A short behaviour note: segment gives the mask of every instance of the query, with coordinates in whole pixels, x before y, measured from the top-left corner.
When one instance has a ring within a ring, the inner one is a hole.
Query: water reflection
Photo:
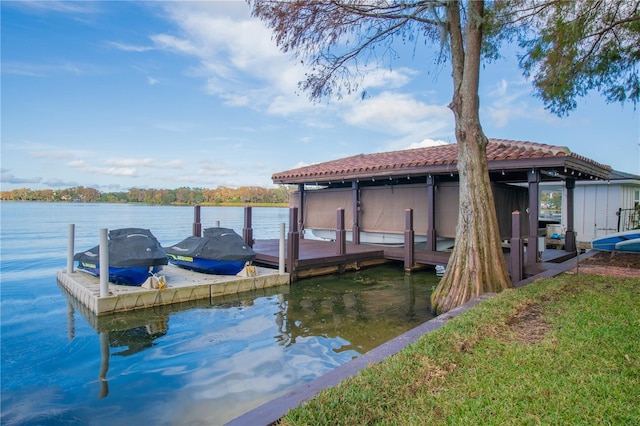
[[[299,338],[313,335],[340,336],[350,343],[340,350],[354,349],[361,353],[367,352],[413,327],[432,318],[428,304],[430,292],[437,280],[427,273],[422,276],[398,276],[397,271],[382,268],[373,277],[369,271],[333,277],[318,278],[309,283],[300,282],[292,285],[289,305],[287,311],[286,332],[293,343]]]
[[[125,406],[135,404],[136,416],[161,419],[163,424],[205,423],[228,421],[250,409],[287,392],[339,366],[431,318],[428,302],[430,293],[437,280],[434,273],[420,272],[405,277],[401,268],[379,267],[361,272],[304,280],[288,286],[223,297],[97,317],[62,288],[68,302],[68,337],[74,340],[76,315],[78,311],[99,335],[100,351],[97,399],[108,399],[128,412]]]

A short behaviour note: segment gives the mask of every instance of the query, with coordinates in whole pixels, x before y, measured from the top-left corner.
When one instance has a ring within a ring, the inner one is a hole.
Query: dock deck
[[[346,243],[346,253],[340,255],[338,242],[321,240],[299,239],[299,258],[295,266],[295,274],[292,281],[302,278],[343,272],[393,261],[404,262],[406,248]],[[526,278],[543,273],[548,270],[554,269],[557,264],[575,256],[576,252],[570,253],[563,250],[547,249],[542,254],[541,262],[533,264],[524,264],[524,277]],[[279,261],[279,239],[271,240],[256,240],[253,248],[256,253],[255,263],[271,267],[277,266]],[[415,266],[424,266],[447,265],[451,251],[431,251],[415,248],[413,256]],[[509,266],[509,252],[504,255]]]
[[[57,275],[58,282],[72,295],[96,315],[100,315],[133,310],[210,298],[259,289],[289,284],[289,273],[279,274],[278,270],[257,267],[257,275],[249,277],[214,275],[203,274],[176,267],[167,264],[159,275],[164,276],[166,280],[166,287],[162,289],[147,289],[142,287],[108,284],[109,292],[108,297],[100,297],[100,285],[99,278],[77,270],[69,274],[66,270],[59,271]]]
[[[211,275],[194,272],[170,265],[165,266],[160,274],[166,278],[166,289],[147,289],[142,287],[108,284],[109,296],[100,298],[100,287],[99,278],[77,270],[69,274],[65,271],[58,271],[58,280],[65,289],[96,315],[127,311],[204,299],[288,284],[302,278],[344,272],[394,261],[402,262],[405,257],[405,249],[401,247],[387,247],[357,244],[346,244],[342,254],[337,242],[305,239],[300,239],[298,257],[295,262],[293,274],[289,271],[281,275],[276,268],[279,264],[279,240],[256,240],[253,248],[256,253],[257,275],[252,277]],[[525,278],[535,275],[543,274],[574,253],[567,253],[561,250],[546,250],[543,254],[542,262],[531,265],[525,265]],[[415,266],[433,265],[447,265],[451,252],[419,250],[415,248],[414,257]]]
[[[340,254],[338,243],[329,241],[306,239],[299,239],[299,257],[296,261],[294,281],[300,278],[335,273],[340,273],[350,270],[356,270],[363,266],[369,266],[386,262],[384,254],[384,248],[379,246],[346,244],[346,250],[345,254]],[[255,263],[275,268],[279,263],[279,239],[269,239],[267,240],[256,240],[252,249],[256,252]]]

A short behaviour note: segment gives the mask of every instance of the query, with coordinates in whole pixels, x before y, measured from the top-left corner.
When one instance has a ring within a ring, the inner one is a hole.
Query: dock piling
[[[109,294],[108,286],[109,280],[109,256],[108,251],[107,228],[102,228],[104,229],[100,229],[99,256],[100,263],[99,267],[99,271],[100,277],[99,276],[100,286],[100,297],[107,297]]]
[[[415,249],[414,244],[415,232],[413,228],[413,209],[405,209],[405,220],[404,243],[404,267],[405,273],[410,273],[414,265],[415,261]]]
[[[252,225],[252,206],[244,206],[244,227],[242,232],[243,234],[243,238],[246,244],[250,247],[254,246],[253,232]]]
[[[337,246],[336,250],[336,254],[340,255],[344,255],[346,252],[346,235],[344,213],[345,213],[344,208],[337,208],[337,213],[336,242]]]
[[[201,206],[199,205],[195,205],[194,208],[194,220],[192,232],[193,236],[197,237],[201,237],[202,233],[201,216]]]
[[[75,224],[68,224],[68,238],[67,261],[67,266],[66,270],[67,274],[73,273],[74,244],[75,238]]]
[[[298,220],[298,207],[290,207],[289,212],[289,229],[287,241],[287,257],[286,255],[287,268],[290,275],[290,279],[294,281],[297,280],[296,272],[299,255],[299,243]]]
[[[285,222],[280,224],[279,247],[279,274],[285,274]]]
[[[523,246],[520,228],[520,212],[516,210],[512,212],[512,237],[510,241],[510,267],[511,279],[514,284],[523,280]]]

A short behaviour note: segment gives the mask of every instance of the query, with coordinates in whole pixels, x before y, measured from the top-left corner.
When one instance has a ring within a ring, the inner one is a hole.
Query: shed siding
[[[623,207],[621,185],[583,185],[575,187],[574,199],[575,229],[577,233],[577,241],[584,242],[589,242],[595,238],[603,236],[617,231],[618,219],[617,213],[619,208]]]

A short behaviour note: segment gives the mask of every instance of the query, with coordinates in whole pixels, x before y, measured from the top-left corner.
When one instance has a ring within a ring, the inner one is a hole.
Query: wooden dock
[[[292,282],[302,278],[352,271],[371,266],[392,262],[402,263],[407,272],[417,269],[439,265],[447,265],[451,254],[450,251],[431,251],[423,249],[414,248],[410,266],[406,266],[407,252],[406,247],[388,247],[358,244],[345,244],[345,252],[340,255],[340,242],[300,239],[298,259],[293,263],[293,270],[286,269],[291,277]],[[572,258],[577,254],[560,250],[548,249],[543,252],[541,262],[523,265],[523,279],[538,275],[555,268],[557,264]],[[255,263],[269,267],[276,267],[279,263],[279,240],[255,240],[253,249],[256,253]],[[506,252],[505,256],[507,265],[510,265],[510,253]],[[284,264],[292,265],[288,258]]]
[[[365,266],[371,266],[385,263],[384,248],[378,246],[345,244],[344,253],[340,253],[340,245],[336,242],[305,239],[298,239],[298,256],[293,262],[293,270],[288,270],[293,281],[303,278],[334,273],[341,273],[352,270],[357,270]],[[277,267],[279,263],[279,240],[275,239],[256,240],[252,248],[256,253],[255,263],[269,267]],[[290,258],[284,264],[291,265]],[[286,254],[290,250],[285,250]]]
[[[58,281],[67,291],[96,315],[119,312],[204,299],[289,284],[302,278],[346,272],[390,262],[402,262],[405,271],[409,272],[427,266],[447,265],[451,253],[413,244],[412,211],[407,211],[407,227],[404,246],[398,247],[346,243],[343,217],[344,212],[340,211],[335,241],[328,241],[302,238],[297,229],[297,209],[291,208],[288,236],[284,238],[284,224],[281,225],[281,239],[254,240],[251,225],[251,210],[248,206],[245,210],[245,224],[243,235],[245,242],[252,247],[256,255],[254,262],[258,274],[227,276],[203,274],[167,265],[160,274],[164,281],[160,288],[150,288],[116,285],[85,273],[73,270],[73,242],[68,250],[67,269],[58,273]],[[543,274],[553,269],[555,265],[577,254],[561,250],[544,250],[541,261],[522,261],[524,256],[518,256],[515,263],[509,252],[505,253],[506,260],[511,269],[520,272],[512,278],[515,284],[532,276]],[[199,208],[195,210],[194,236],[200,234]],[[511,244],[522,245],[518,236]],[[72,224],[70,230],[70,241],[73,241]]]

